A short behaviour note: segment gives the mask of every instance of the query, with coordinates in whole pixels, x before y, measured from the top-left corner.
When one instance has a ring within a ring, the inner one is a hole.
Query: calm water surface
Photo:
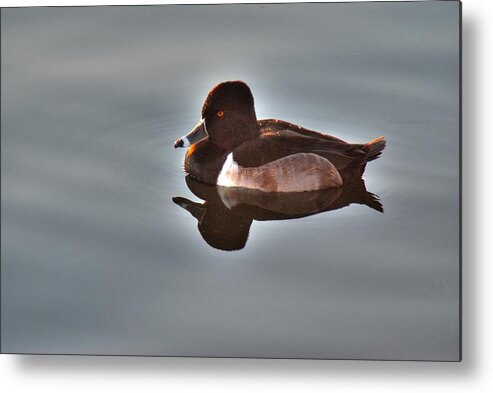
[[[2,74],[1,162],[2,286],[2,351],[11,352],[389,359],[457,360],[459,353],[459,8],[456,2],[415,3],[117,7],[3,9],[1,14]],[[379,196],[385,213],[358,203],[297,219],[277,220],[257,216],[240,224],[237,251],[224,251],[210,246],[204,233],[212,227],[237,231],[223,206],[208,202],[209,212],[220,208],[227,219],[201,229],[191,211],[178,206],[186,200],[199,209],[206,198],[188,186],[183,171],[184,150],[173,150],[173,142],[196,124],[205,95],[217,82],[243,78],[252,88],[259,118],[277,117],[360,144],[383,134],[389,143],[381,158],[368,164],[364,178],[367,191]]]

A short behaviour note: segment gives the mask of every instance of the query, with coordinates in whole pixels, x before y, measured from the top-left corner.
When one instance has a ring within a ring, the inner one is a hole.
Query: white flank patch
[[[237,178],[240,168],[238,164],[234,160],[232,151],[227,157],[224,163],[220,173],[217,179],[217,185],[225,187],[238,187],[238,178]]]

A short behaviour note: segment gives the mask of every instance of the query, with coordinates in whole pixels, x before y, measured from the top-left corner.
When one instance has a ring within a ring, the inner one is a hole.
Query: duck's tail
[[[380,157],[380,156],[386,145],[386,141],[384,136],[380,136],[363,145],[363,149],[367,152],[365,159],[366,162],[374,160]]]

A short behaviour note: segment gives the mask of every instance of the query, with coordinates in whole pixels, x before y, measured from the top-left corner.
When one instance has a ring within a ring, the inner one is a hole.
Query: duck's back
[[[339,173],[344,183],[348,183],[358,179],[364,171],[366,162],[378,158],[385,146],[385,141],[383,137],[374,140],[366,144],[351,144],[333,136],[306,129],[288,122],[272,119],[258,120],[259,137],[248,141],[239,146],[233,150],[234,161],[240,166],[246,168],[262,166],[285,157],[302,153],[308,153],[320,156],[329,161]]]

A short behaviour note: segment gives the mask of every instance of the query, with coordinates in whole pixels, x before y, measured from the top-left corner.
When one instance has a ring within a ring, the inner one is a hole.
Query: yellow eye
[[[218,111],[217,114],[218,117],[223,117],[224,116],[224,112],[222,111]]]

